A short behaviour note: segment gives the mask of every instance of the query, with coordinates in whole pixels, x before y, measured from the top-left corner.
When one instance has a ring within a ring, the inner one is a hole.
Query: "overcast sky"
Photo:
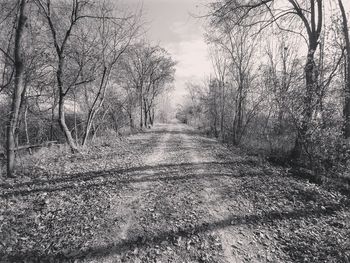
[[[147,34],[149,39],[155,44],[159,44],[170,52],[173,57],[178,63],[176,69],[175,84],[175,89],[172,95],[174,105],[180,102],[184,94],[186,94],[185,87],[185,83],[189,81],[200,82],[212,72],[210,61],[208,57],[207,47],[204,41],[203,34],[203,20],[194,17],[190,14],[200,15],[205,13],[205,3],[213,2],[210,0],[120,0],[134,9],[143,6],[144,19],[149,22],[147,26],[148,30]],[[342,0],[347,12],[350,12],[350,0]],[[338,10],[338,5],[332,6],[334,9]]]
[[[204,41],[203,36],[202,20],[194,17],[190,14],[203,14],[205,1],[200,0],[123,0],[133,6],[139,6],[143,5],[143,11],[145,20],[149,22],[147,26],[148,30],[147,34],[149,39],[155,44],[159,44],[170,52],[172,56],[178,63],[176,67],[175,86],[172,96],[174,100],[174,105],[180,102],[185,92],[185,83],[188,81],[200,81],[211,72],[211,65],[207,53],[207,47]]]

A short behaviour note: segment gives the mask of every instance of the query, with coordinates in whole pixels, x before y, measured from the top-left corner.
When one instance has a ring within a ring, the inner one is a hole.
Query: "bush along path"
[[[0,185],[0,257],[3,262],[32,262],[41,261],[64,262],[350,262],[350,215],[348,198],[336,191],[327,190],[322,187],[288,175],[287,171],[270,165],[255,157],[246,156],[237,150],[229,150],[214,140],[200,136],[187,126],[175,123],[166,125],[158,125],[148,132],[131,136],[124,140],[96,145],[94,149],[81,155],[68,156],[58,153],[45,158],[38,157],[29,167],[24,167],[19,181],[7,181]]]

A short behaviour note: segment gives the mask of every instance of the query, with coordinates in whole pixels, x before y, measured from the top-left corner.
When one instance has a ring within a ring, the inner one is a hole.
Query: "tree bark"
[[[295,10],[296,10],[298,15],[303,21],[307,30],[308,34],[308,49],[307,58],[304,69],[305,77],[306,89],[303,101],[303,111],[301,115],[301,124],[298,128],[297,139],[296,137],[294,148],[291,154],[291,158],[295,159],[299,159],[303,152],[303,146],[307,146],[309,139],[309,132],[310,126],[312,119],[314,110],[313,106],[315,90],[316,90],[318,83],[318,72],[314,56],[319,43],[320,34],[321,34],[323,14],[322,7],[322,0],[311,0],[310,3],[311,4],[310,11],[310,17],[311,21],[308,23],[299,6],[294,2],[292,2]],[[317,10],[315,4],[315,3],[317,3]]]
[[[314,58],[315,51],[317,47],[317,41],[310,45],[308,52],[307,61],[304,70],[305,74],[306,88],[306,93],[303,100],[304,109],[302,114],[302,118],[301,125],[299,129],[293,150],[291,156],[294,160],[300,158],[302,154],[303,148],[307,143],[309,138],[308,139],[309,134],[308,133],[312,119],[313,115],[313,100],[314,94],[316,87],[318,78],[318,74]]]
[[[50,140],[52,141],[54,137],[54,124],[56,120],[55,119],[55,115],[56,103],[56,99],[55,97],[54,102],[51,109],[51,113],[50,128]]]
[[[240,85],[237,92],[238,92],[236,102],[236,110],[233,125],[233,143],[234,145],[238,145],[242,136],[243,118],[243,103],[244,99],[243,92],[243,84],[240,84]],[[244,77],[240,76],[240,82],[243,83],[243,78]]]
[[[306,93],[304,97],[303,106],[304,104],[304,109],[302,114],[302,118],[301,125],[298,131],[293,150],[290,156],[294,159],[297,159],[301,157],[303,149],[307,142],[308,138],[307,139],[308,134],[309,126],[311,122],[313,113],[312,105],[313,97],[314,86],[317,84],[314,78],[315,65],[314,58],[314,51],[309,49],[307,60],[304,71],[305,71],[306,89]]]
[[[154,109],[151,105],[151,107],[149,107],[148,113],[148,117],[150,126],[153,126],[154,120]]]
[[[74,140],[68,127],[66,124],[65,117],[64,102],[65,104],[65,97],[60,91],[59,101],[58,106],[59,116],[58,120],[60,127],[64,134],[67,142],[70,147],[72,152],[74,153],[78,152],[78,149],[74,142]]]
[[[95,116],[101,107],[104,101],[105,97],[106,89],[106,85],[107,85],[105,80],[108,76],[110,72],[110,68],[109,70],[105,65],[103,71],[98,93],[97,94],[89,111],[87,121],[83,138],[82,143],[83,146],[85,146],[91,129],[91,126],[95,117]]]
[[[75,91],[73,91],[74,101],[74,126],[75,142],[77,146],[79,142],[78,133],[77,119],[76,104],[76,95]]]
[[[152,107],[150,115],[150,123],[153,127],[154,123],[155,111],[154,107]]]
[[[220,81],[222,82],[220,83],[222,88],[221,95],[222,96],[221,101],[221,108],[220,125],[220,130],[221,138],[224,142],[225,140],[225,133],[224,129],[225,115],[225,85],[224,81]]]
[[[139,101],[140,105],[140,127],[142,130],[143,126],[143,96],[142,92],[143,94],[142,85],[140,88],[140,103]]]
[[[289,86],[288,81],[287,61],[288,57],[287,53],[288,47],[284,46],[284,42],[282,42],[283,51],[280,53],[282,53],[281,57],[282,67],[282,72],[281,85],[279,89],[278,100],[278,117],[277,130],[276,128],[277,135],[282,135],[283,131],[285,111],[286,99],[286,94],[288,90]]]
[[[129,127],[132,129],[134,129],[134,123],[131,109],[128,114],[129,116]]]
[[[148,128],[148,110],[146,98],[143,99],[144,107],[144,124],[145,128]]]
[[[20,0],[19,7],[19,11],[16,30],[15,36],[14,53],[15,74],[14,81],[14,88],[11,108],[9,120],[7,130],[7,176],[12,177],[14,176],[13,172],[15,164],[15,136],[18,123],[18,118],[21,104],[22,94],[24,91],[24,64],[22,55],[21,44],[22,39],[23,35],[23,30],[25,26],[26,19],[25,12],[26,0]]]
[[[24,114],[23,119],[24,117],[24,127],[25,131],[26,143],[28,145],[30,145],[30,140],[28,128],[27,114],[28,112],[28,102],[26,101],[25,105]],[[29,153],[32,154],[31,148],[30,150],[29,148]]]
[[[58,122],[60,127],[63,132],[67,142],[70,147],[72,152],[74,153],[78,152],[78,149],[74,142],[74,140],[70,131],[67,125],[66,126],[65,113],[64,105],[65,103],[65,99],[66,93],[64,92],[62,71],[64,63],[64,58],[63,54],[59,54],[58,57],[58,68],[56,72],[56,75],[59,92],[58,109]]]

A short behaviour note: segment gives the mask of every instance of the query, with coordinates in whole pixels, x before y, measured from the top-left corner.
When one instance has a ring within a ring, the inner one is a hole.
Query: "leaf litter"
[[[64,262],[235,262],[307,262],[349,262],[350,252],[350,221],[348,197],[338,192],[290,176],[284,168],[274,167],[258,158],[246,155],[237,150],[231,151],[214,140],[199,136],[187,128],[174,124],[158,126],[150,132],[133,135],[125,139],[99,143],[88,148],[82,154],[71,155],[59,149],[50,153],[44,151],[33,157],[32,162],[18,170],[18,180],[4,180],[0,187],[0,257],[2,262],[35,262],[39,261]]]

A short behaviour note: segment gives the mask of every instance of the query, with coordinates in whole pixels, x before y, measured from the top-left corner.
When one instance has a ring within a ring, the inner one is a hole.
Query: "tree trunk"
[[[132,113],[130,109],[129,114],[129,125],[132,130],[134,127],[134,123]]]
[[[233,120],[232,129],[232,143],[233,145],[237,145],[237,136],[238,138],[237,133],[237,109],[235,113],[234,113],[235,115]]]
[[[285,107],[286,103],[286,94],[289,88],[288,79],[288,75],[287,64],[289,55],[287,53],[288,47],[286,47],[284,41],[282,43],[283,47],[283,51],[281,52],[282,72],[281,86],[278,90],[278,120],[277,127],[276,131],[277,135],[282,135],[284,130]],[[278,88],[278,84],[274,85]],[[276,74],[275,72],[276,80],[277,78]]]
[[[345,92],[344,110],[343,108],[344,116],[344,136],[347,140],[348,139],[350,138],[350,39],[349,35],[347,18],[342,1],[343,0],[338,0],[339,5],[342,16],[342,26],[344,38],[346,46],[345,48],[346,50],[346,58],[345,65],[346,69],[345,74]]]
[[[147,111],[149,111],[148,115],[149,119],[149,123],[152,127],[153,126],[154,120],[154,108],[153,107],[149,107],[151,108]]]
[[[74,98],[74,129],[75,139],[75,143],[77,144],[79,143],[78,134],[77,118],[76,107],[76,96],[75,91],[73,92]]]
[[[91,141],[94,141],[95,138],[97,133],[97,129],[95,127],[94,123],[92,123],[92,134]]]
[[[236,105],[237,105],[234,122],[233,140],[233,144],[238,146],[240,138],[242,137],[241,135],[243,124],[243,88],[244,87],[240,86],[238,92],[238,97],[236,101]]]
[[[146,100],[145,97],[143,101],[144,105],[144,127],[147,128],[148,128],[148,109]]]
[[[28,128],[27,116],[28,110],[28,104],[27,101],[25,105],[24,116],[24,127],[25,131],[26,143],[28,145],[30,145],[30,140]],[[30,147],[29,149],[29,153],[32,154],[32,151]]]
[[[50,140],[53,141],[54,133],[54,127],[55,117],[55,113],[56,103],[54,103],[51,110],[51,116],[50,131]]]
[[[221,138],[224,142],[225,138],[225,133],[224,129],[225,115],[225,84],[223,80],[221,84],[222,86],[222,94],[221,109],[220,124],[220,128]]]
[[[133,111],[133,106],[132,108],[133,103],[132,99],[128,93],[128,104],[126,109],[128,114],[129,120],[129,126],[131,130],[134,129],[134,124],[133,113],[132,115]]]
[[[308,48],[307,59],[304,70],[305,74],[306,88],[305,95],[303,101],[303,111],[301,115],[301,124],[298,128],[298,132],[291,158],[300,159],[302,154],[303,146],[307,152],[307,147],[309,142],[310,136],[309,132],[314,110],[314,95],[317,88],[318,82],[318,70],[314,58],[316,50],[319,44],[319,40],[323,23],[323,17],[322,0],[311,0],[310,3],[310,23],[307,22],[305,17],[302,13],[300,7],[294,2],[292,2],[294,8],[297,12],[298,16],[303,20],[307,30],[308,34]],[[316,8],[315,3],[317,3],[317,11]]]
[[[107,85],[106,81],[105,81],[108,76],[110,72],[110,68],[108,70],[106,66],[104,66],[103,72],[98,92],[89,111],[87,121],[83,138],[82,143],[84,147],[86,143],[90,132],[92,123],[94,120],[95,115],[97,114],[99,110],[102,106],[105,98],[106,90],[106,85]]]
[[[70,147],[72,152],[74,153],[78,152],[78,149],[74,142],[74,140],[69,129],[68,128],[66,124],[65,117],[64,104],[65,100],[64,98],[65,96],[60,91],[58,107],[59,115],[58,121],[60,126],[60,127],[64,134],[67,142]]]
[[[58,57],[58,68],[56,73],[57,83],[59,91],[58,108],[58,122],[61,129],[64,134],[66,141],[70,147],[71,151],[74,153],[79,152],[77,147],[74,142],[74,140],[70,131],[67,125],[66,124],[65,115],[65,111],[64,107],[66,92],[64,92],[64,87],[62,79],[62,71],[64,63],[64,58],[63,54],[59,54]]]
[[[154,106],[151,110],[152,113],[150,115],[150,122],[153,127],[154,123],[155,113]]]
[[[307,60],[304,71],[305,71],[306,88],[306,92],[303,103],[304,107],[302,115],[302,120],[301,125],[299,129],[292,154],[292,159],[299,159],[302,154],[303,146],[305,147],[308,141],[309,132],[310,124],[312,120],[313,112],[313,97],[317,83],[318,75],[314,59],[314,55],[317,47],[317,42],[310,45],[308,52]]]
[[[101,122],[95,127],[95,125],[93,121],[92,124],[93,134],[91,140],[92,142],[96,136],[96,135],[98,131],[102,125],[106,116],[109,111],[109,106],[106,111],[103,114],[101,118]],[[118,134],[118,127],[115,126],[115,130]]]
[[[21,47],[21,42],[23,35],[23,31],[25,24],[26,20],[25,11],[26,0],[21,0],[19,4],[19,12],[16,30],[15,36],[14,53],[15,70],[14,85],[14,89],[10,114],[7,130],[7,177],[14,177],[13,172],[15,164],[15,137],[18,121],[18,117],[20,109],[22,94],[24,91],[24,66]]]
[[[95,115],[96,112],[91,109],[89,112],[88,117],[87,123],[86,125],[84,134],[82,142],[82,146],[85,146],[93,123],[93,119]]]
[[[140,87],[140,127],[142,130],[143,126],[143,98],[142,91],[142,87]]]

